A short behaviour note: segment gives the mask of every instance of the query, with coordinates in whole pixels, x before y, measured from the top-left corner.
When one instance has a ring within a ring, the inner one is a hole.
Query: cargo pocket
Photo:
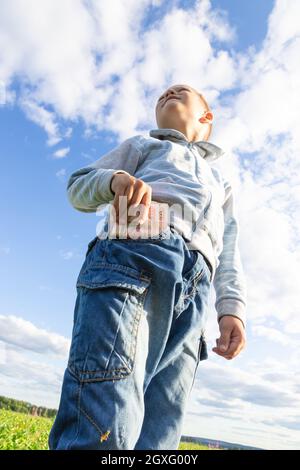
[[[90,265],[80,272],[76,285],[77,291],[71,344],[68,362],[68,369],[77,379],[83,382],[99,381],[126,378],[134,369],[138,329],[148,288],[151,282],[151,278],[127,266],[113,265],[105,262],[101,262],[96,265]]]

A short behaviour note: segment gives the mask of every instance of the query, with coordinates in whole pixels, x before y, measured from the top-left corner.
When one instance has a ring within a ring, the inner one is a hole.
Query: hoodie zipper
[[[208,190],[209,194],[209,200],[203,213],[203,224],[202,228],[207,231],[208,231],[205,221],[206,217],[206,214],[211,203],[212,198],[212,194],[210,190]],[[198,175],[199,171],[199,168],[197,159],[193,152],[191,151],[192,154],[195,160],[195,166],[196,176],[199,182],[200,182]],[[193,224],[192,233],[193,234],[197,225],[197,221]],[[188,142],[188,144],[187,145],[190,150],[193,148],[193,143]]]
[[[201,182],[198,176],[199,172],[199,167],[197,158],[192,150],[191,152],[194,158],[195,162],[195,168],[196,176],[199,182],[201,183]],[[207,205],[206,206],[205,210],[203,214],[204,218],[205,218],[206,213],[211,202],[212,197],[211,192],[210,190],[209,193],[209,201]],[[193,143],[188,142],[188,148],[191,149],[193,148]]]

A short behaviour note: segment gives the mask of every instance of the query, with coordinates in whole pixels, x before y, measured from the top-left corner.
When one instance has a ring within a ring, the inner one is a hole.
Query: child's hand
[[[125,215],[123,211],[131,206],[137,207],[140,204],[140,215],[138,216],[139,224],[142,225],[147,220],[152,196],[152,188],[142,180],[128,174],[122,173],[117,173],[113,175],[111,182],[111,188],[115,195],[113,203],[116,213],[117,222]],[[120,196],[126,196],[126,206],[124,209],[121,202],[122,210],[121,214],[119,214],[119,200]]]
[[[224,315],[219,322],[219,328],[221,333],[220,338],[216,339],[217,347],[211,348],[215,353],[229,360],[233,358],[239,354],[241,350],[245,347],[246,341],[245,329],[243,323],[239,318],[232,316],[228,315]]]

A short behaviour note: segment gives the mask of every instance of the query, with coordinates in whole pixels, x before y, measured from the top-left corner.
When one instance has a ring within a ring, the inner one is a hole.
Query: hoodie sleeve
[[[234,194],[230,182],[225,181],[225,200],[223,205],[224,221],[223,250],[219,256],[219,263],[217,267],[213,282],[216,293],[216,299],[215,306],[219,322],[223,315],[228,315],[238,317],[246,328],[246,314],[245,314],[247,298],[247,294],[245,277],[241,261],[238,243],[239,237],[239,225],[236,213]]]
[[[117,173],[124,173],[134,175],[138,166],[141,153],[141,143],[137,135],[127,139],[102,157],[91,164],[76,171],[70,175],[67,184],[67,193],[69,201],[74,208],[82,212],[96,212],[99,205],[109,202],[115,198],[110,185],[112,176]]]

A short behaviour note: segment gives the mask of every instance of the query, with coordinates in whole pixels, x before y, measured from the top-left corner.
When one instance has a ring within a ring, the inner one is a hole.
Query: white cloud
[[[70,147],[64,147],[66,148],[62,148],[54,152],[53,155],[56,158],[63,158],[67,156],[70,150]]]
[[[40,126],[45,130],[48,135],[47,145],[51,146],[60,142],[61,138],[56,118],[54,113],[47,110],[43,107],[38,104],[31,99],[20,99],[19,102],[27,117]]]
[[[5,253],[3,254],[7,255],[9,254],[11,250],[9,246],[5,245],[0,245],[0,253]]]
[[[7,360],[6,349],[6,343],[0,340],[0,364],[5,364]]]
[[[266,327],[262,325],[254,325],[252,329],[253,331],[253,335],[257,336],[262,337],[272,342],[278,343],[284,346],[288,346],[299,347],[300,343],[298,339],[298,341],[293,340],[290,335],[284,333],[275,328]]]
[[[66,180],[65,179],[66,173],[66,169],[63,168],[58,171],[56,173],[57,178],[61,180],[62,181]]]
[[[74,254],[75,253],[70,250],[60,250],[59,253],[62,258],[66,260],[68,260],[72,258],[73,258]]]
[[[6,89],[5,84],[3,80],[0,80],[0,106],[6,104]]]
[[[147,126],[153,123],[155,98],[169,82],[171,76],[188,81],[193,85],[209,89],[209,96],[216,97],[218,87],[227,88],[233,84],[235,65],[233,60],[225,50],[214,51],[211,44],[214,39],[231,42],[233,35],[224,18],[211,9],[209,1],[199,1],[184,10],[176,5],[146,30],[141,29],[150,6],[157,7],[157,2],[132,0],[128,1],[114,0],[109,3],[94,1],[88,3],[78,0],[46,0],[41,4],[28,0],[25,5],[21,0],[13,0],[0,5],[1,48],[0,75],[8,89],[11,85],[13,77],[17,76],[22,84],[19,100],[29,118],[43,127],[49,135],[49,145],[59,142],[64,134],[58,120],[76,120],[80,117],[87,126],[94,126],[99,130],[107,130],[117,133],[120,140],[134,133],[139,125]],[[150,97],[145,99],[145,91],[148,87]],[[119,80],[113,85],[112,78]]]
[[[29,354],[27,348],[17,347],[9,343],[5,343],[5,360],[0,361],[0,384],[1,394],[10,397],[21,400],[25,400],[39,406],[45,406],[58,409],[59,397],[65,363],[51,362],[51,359],[45,354],[42,360]]]
[[[273,339],[281,337],[280,332],[284,335],[300,334],[298,290],[298,275],[300,268],[300,255],[299,251],[300,231],[299,223],[300,213],[300,166],[299,155],[300,147],[298,110],[300,106],[300,90],[298,85],[300,76],[299,56],[299,42],[300,26],[295,19],[300,13],[300,6],[299,2],[277,0],[269,19],[268,32],[260,50],[252,48],[237,57],[236,75],[240,85],[240,91],[223,100],[221,96],[214,113],[218,117],[214,133],[214,142],[228,150],[228,157],[218,164],[235,183],[237,204],[240,222],[240,245],[248,286],[248,318],[255,323],[260,324],[277,318],[283,330],[273,334]],[[291,336],[290,344],[294,344],[294,340]]]
[[[63,373],[67,363],[67,359],[71,340],[60,335],[37,327],[31,322],[19,317],[11,315],[0,315],[0,384],[1,394],[18,399],[25,400],[38,405],[57,408],[59,401],[59,395],[61,388]]]
[[[62,336],[61,335],[38,328],[32,323],[22,318],[11,315],[6,316],[4,315],[0,315],[0,340],[6,343],[39,353],[44,354],[53,354],[58,357],[65,358],[69,347],[69,340]]]
[[[184,427],[184,434],[194,435],[211,439],[221,440],[269,449],[300,449],[300,433],[299,429],[300,417],[299,408],[300,400],[299,391],[295,385],[300,385],[299,378],[292,369],[286,370],[285,358],[278,361],[268,357],[264,357],[258,362],[249,360],[247,370],[243,364],[223,363],[221,358],[215,363],[211,361],[200,362],[194,388],[192,392]]]
[[[43,361],[28,360],[23,351],[10,346],[6,346],[6,360],[5,364],[1,364],[0,373],[5,376],[10,377],[15,379],[17,377],[19,381],[23,382],[23,384],[28,383],[28,385],[37,385],[40,389],[46,386],[46,390],[50,388],[57,392],[60,385],[61,377],[61,370],[60,368],[56,370],[54,366],[50,365],[48,361],[42,362]]]

